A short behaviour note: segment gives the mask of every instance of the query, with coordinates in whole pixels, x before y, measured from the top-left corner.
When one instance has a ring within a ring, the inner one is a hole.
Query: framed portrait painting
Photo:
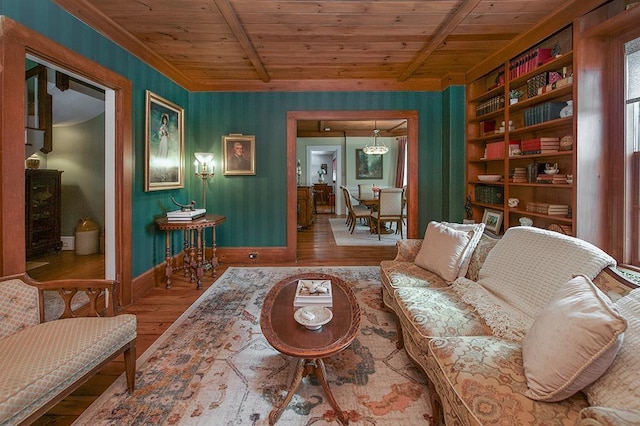
[[[503,214],[501,211],[497,211],[488,209],[485,209],[482,221],[485,225],[485,229],[497,235],[500,233],[503,218]]]
[[[147,90],[146,95],[145,132],[145,191],[149,191],[184,188],[184,110],[177,105]]]
[[[383,179],[383,159],[382,155],[369,155],[364,153],[362,149],[356,149],[356,179]]]
[[[223,169],[223,175],[255,175],[256,171],[255,162],[256,162],[255,147],[255,136],[238,134],[230,134],[222,137],[223,153],[224,162]]]

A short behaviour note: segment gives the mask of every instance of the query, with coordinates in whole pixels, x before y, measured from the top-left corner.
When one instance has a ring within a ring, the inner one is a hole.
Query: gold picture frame
[[[255,135],[232,134],[222,136],[223,154],[223,175],[230,175],[234,176],[245,175],[256,175],[256,169]]]
[[[147,90],[145,96],[145,168],[144,191],[150,191],[184,188],[184,109],[177,105]]]
[[[356,174],[355,178],[358,180],[367,179],[383,179],[383,155],[369,155],[364,153],[363,149],[356,147],[355,160],[356,165],[355,170]]]

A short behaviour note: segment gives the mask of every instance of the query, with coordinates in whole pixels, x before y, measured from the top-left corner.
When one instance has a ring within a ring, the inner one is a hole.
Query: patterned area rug
[[[138,359],[136,390],[132,396],[127,395],[124,374],[100,397],[96,400],[74,424],[85,425],[266,425],[274,402],[284,397],[293,376],[296,360],[278,353],[267,342],[261,332],[259,322],[262,301],[272,285],[288,276],[306,272],[322,272],[340,277],[353,288],[363,312],[361,333],[347,349],[335,356],[325,359],[330,387],[341,408],[348,412],[352,424],[377,425],[426,424],[431,413],[425,374],[407,357],[404,350],[395,349],[396,325],[394,315],[381,308],[379,267],[274,268],[237,268],[231,267]],[[340,424],[315,377],[306,377],[277,424],[285,425],[315,425]]]
[[[358,222],[352,235],[345,224],[346,218],[329,218],[333,235],[336,245],[341,246],[395,246],[396,242],[400,240],[400,234],[382,234],[380,241],[377,234],[371,234],[368,225],[363,225]]]

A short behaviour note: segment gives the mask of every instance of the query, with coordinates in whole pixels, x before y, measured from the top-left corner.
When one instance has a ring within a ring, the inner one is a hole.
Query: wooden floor
[[[193,284],[175,274],[172,288],[167,290],[163,287],[156,287],[143,297],[125,308],[125,312],[137,315],[138,329],[137,351],[138,357],[211,285],[216,283],[203,281],[203,290],[196,290]],[[352,265],[377,266],[382,260],[394,258],[396,251],[395,247],[374,246],[368,247],[359,247],[336,246],[333,239],[329,219],[336,214],[317,214],[315,222],[310,228],[298,232],[297,256],[298,260],[295,264],[280,264],[276,266],[333,266]],[[41,425],[70,425],[123,371],[122,357],[111,363],[79,389],[51,410],[34,424]],[[88,278],[104,276],[104,263],[102,255],[76,256],[70,251],[64,251],[43,256],[32,261],[48,262],[48,264],[28,271],[34,279],[53,279],[63,277],[77,277]],[[244,266],[240,264],[222,264],[218,269],[218,277],[230,266]],[[245,266],[260,266],[259,263]],[[269,267],[275,264],[264,264]]]

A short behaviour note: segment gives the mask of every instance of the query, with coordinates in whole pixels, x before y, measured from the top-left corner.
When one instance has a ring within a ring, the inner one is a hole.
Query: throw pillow
[[[528,388],[525,394],[532,399],[549,402],[559,401],[567,398],[586,387],[600,377],[612,363],[622,343],[623,333],[627,325],[625,319],[619,314],[611,301],[586,276],[577,275],[558,290],[537,318],[523,340],[523,366]]]
[[[434,221],[428,224],[423,243],[415,259],[414,263],[421,267],[437,274],[447,282],[452,282],[457,278],[463,258],[463,254],[471,239],[471,232],[459,231]]]
[[[485,228],[485,223],[471,224],[461,224],[457,223],[441,222],[443,224],[456,230],[468,232],[472,232],[472,237],[462,256],[462,260],[459,271],[458,277],[465,277],[467,274],[469,266],[475,250],[481,238]]]
[[[640,370],[638,366],[638,355],[640,351],[640,289],[635,289],[614,304],[627,321],[628,326],[625,332],[624,343],[610,368],[595,382],[584,391],[591,405],[608,407],[629,410],[640,410]]]

